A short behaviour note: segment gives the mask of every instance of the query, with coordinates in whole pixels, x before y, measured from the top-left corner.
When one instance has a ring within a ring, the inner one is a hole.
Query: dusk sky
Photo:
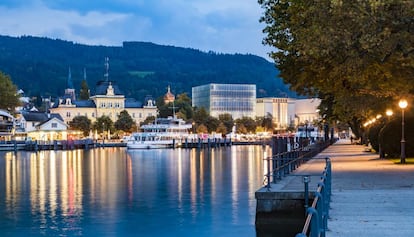
[[[31,35],[62,39],[90,45],[101,45],[120,46],[123,41],[137,41],[152,42],[158,44],[193,48],[205,51],[212,51],[224,53],[248,53],[258,55],[268,59],[267,54],[271,49],[262,45],[264,24],[258,22],[263,11],[256,0],[0,0],[0,34],[14,36]]]

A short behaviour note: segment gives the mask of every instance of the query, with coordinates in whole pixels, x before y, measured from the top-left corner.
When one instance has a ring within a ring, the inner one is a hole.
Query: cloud
[[[78,43],[108,45],[120,45],[124,41],[148,41],[161,44],[195,48],[206,51],[213,51],[227,53],[248,53],[257,54],[265,57],[265,47],[261,45],[262,35],[261,31],[262,27],[258,21],[261,9],[255,0],[159,0],[155,1],[139,0],[102,0],[74,1],[52,0],[3,0],[0,4],[0,22],[0,34],[13,36],[28,35],[42,36],[73,41]]]

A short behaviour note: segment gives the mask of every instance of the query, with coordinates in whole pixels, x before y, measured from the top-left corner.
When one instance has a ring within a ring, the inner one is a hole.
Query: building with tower
[[[165,104],[172,103],[175,101],[175,95],[171,93],[170,86],[167,87],[167,92],[164,96],[164,102]]]
[[[65,95],[57,99],[50,109],[51,113],[55,113],[60,114],[66,124],[73,120],[74,117],[79,116],[87,116],[93,123],[98,118],[102,116],[108,116],[113,122],[117,121],[119,115],[121,111],[126,110],[138,126],[139,128],[139,123],[145,120],[149,116],[157,116],[157,108],[154,101],[151,97],[147,97],[144,104],[133,98],[125,98],[125,96],[119,88],[115,81],[109,80],[109,59],[105,58],[105,70],[104,79],[97,82],[95,92],[95,94],[90,96],[90,98],[86,100],[78,100],[71,94],[75,94],[75,90],[71,84],[71,76],[68,77],[68,86],[72,87],[65,90]]]

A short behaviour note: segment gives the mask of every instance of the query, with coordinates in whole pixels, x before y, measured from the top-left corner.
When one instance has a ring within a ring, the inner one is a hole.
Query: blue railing
[[[315,193],[313,201],[311,207],[307,208],[307,214],[304,226],[302,232],[297,234],[296,237],[325,237],[326,232],[328,228],[328,223],[329,213],[331,194],[331,162],[329,158],[325,158],[326,162],[326,166],[324,170],[321,178],[318,183],[318,187]]]
[[[316,144],[296,149],[291,151],[279,153],[270,157],[263,158],[267,161],[267,173],[265,174],[265,178],[263,182],[264,186],[268,189],[272,188],[271,187],[271,183],[275,183],[279,180],[288,175],[289,175],[301,165],[319,153],[331,144],[328,142],[324,142],[322,143]]]

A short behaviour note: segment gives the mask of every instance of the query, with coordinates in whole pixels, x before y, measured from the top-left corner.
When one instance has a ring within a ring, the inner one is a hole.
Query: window
[[[53,128],[57,128],[57,123],[52,123],[51,126]]]
[[[70,118],[71,117],[71,113],[69,112],[67,112],[66,115],[66,117]]]
[[[93,111],[92,113],[92,117],[95,117],[95,113]]]

